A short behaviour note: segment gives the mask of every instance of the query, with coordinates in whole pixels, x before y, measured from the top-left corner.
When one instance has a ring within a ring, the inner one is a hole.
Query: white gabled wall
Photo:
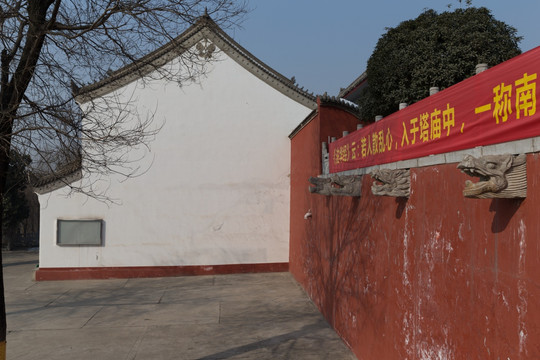
[[[209,66],[208,71],[198,82],[182,86],[157,80],[145,84],[133,83],[116,92],[136,99],[141,114],[148,109],[155,110],[155,122],[164,126],[150,145],[151,151],[140,164],[152,164],[142,176],[120,182],[114,176],[109,180],[107,196],[119,200],[120,204],[107,205],[78,193],[65,197],[66,188],[39,196],[41,206],[40,251],[40,267],[160,266],[175,265],[204,265],[288,262],[289,216],[289,184],[290,150],[288,135],[311,110],[282,94],[247,71],[223,53],[219,53],[220,59]],[[56,223],[57,219],[103,219],[105,224],[105,241],[102,247],[64,247],[56,245]]]

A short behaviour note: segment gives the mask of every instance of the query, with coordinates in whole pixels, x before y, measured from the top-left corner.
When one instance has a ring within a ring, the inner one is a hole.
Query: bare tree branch
[[[204,64],[196,54],[185,49],[178,53],[179,59],[184,68],[180,71],[158,66],[144,59],[144,55],[170,42],[205,13],[223,27],[236,26],[247,11],[244,1],[213,0],[0,0],[0,201],[5,191],[6,177],[12,148],[21,154],[32,156],[34,170],[53,178],[59,178],[77,165],[87,177],[87,182],[73,187],[73,191],[79,191],[102,200],[108,200],[106,194],[95,189],[93,181],[114,173],[128,178],[144,172],[133,153],[142,154],[162,126],[154,117],[154,112],[139,113],[134,104],[138,99],[110,97],[85,103],[85,112],[76,104],[72,89],[102,80],[113,70],[135,63],[134,71],[155,65],[152,76],[166,78],[179,84],[192,80],[204,71]],[[6,329],[2,282],[0,280],[0,342],[5,341]],[[113,115],[104,119],[103,112]]]

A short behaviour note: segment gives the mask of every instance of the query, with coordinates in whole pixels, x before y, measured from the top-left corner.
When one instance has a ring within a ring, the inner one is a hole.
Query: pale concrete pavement
[[[256,274],[140,279],[32,282],[32,273],[37,264],[37,252],[4,252],[4,272],[8,326],[7,355],[8,360],[53,359],[57,360],[154,359],[314,359],[342,360],[355,358],[288,273]]]

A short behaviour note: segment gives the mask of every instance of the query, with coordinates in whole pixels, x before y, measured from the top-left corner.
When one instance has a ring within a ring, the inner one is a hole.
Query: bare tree
[[[10,150],[15,147],[19,152],[30,154],[43,172],[59,172],[62,164],[84,160],[81,165],[89,172],[117,172],[129,177],[135,170],[125,165],[123,153],[148,141],[159,128],[152,124],[152,115],[142,114],[137,122],[127,121],[126,112],[133,118],[129,104],[109,102],[93,103],[90,110],[113,111],[116,118],[106,124],[91,115],[91,111],[82,112],[74,100],[74,96],[84,84],[100,81],[110,75],[111,70],[130,65],[132,71],[146,71],[153,64],[145,60],[144,54],[167,44],[204,14],[211,16],[214,21],[224,27],[237,25],[247,10],[245,3],[226,0],[98,0],[89,1],[68,0],[0,0],[0,40],[2,47],[0,62],[0,198],[4,193]],[[5,355],[6,323],[3,280],[0,285],[0,341]],[[192,72],[172,73],[160,69],[156,75],[180,82],[194,75]],[[198,60],[186,49],[179,49],[179,54],[187,69],[194,69],[193,62]],[[125,149],[112,158],[110,149]]]

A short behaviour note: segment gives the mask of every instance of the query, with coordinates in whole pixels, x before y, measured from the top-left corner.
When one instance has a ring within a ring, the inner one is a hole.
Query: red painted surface
[[[527,160],[528,194],[525,200],[501,199],[467,199],[462,196],[463,185],[469,177],[456,169],[456,164],[450,164],[411,169],[411,195],[408,200],[371,195],[371,176],[363,176],[362,198],[328,197],[308,193],[307,177],[319,174],[319,142],[326,134],[318,131],[329,124],[317,125],[327,120],[318,116],[292,139],[290,272],[301,284],[330,323],[349,345],[359,359],[540,359],[540,206],[540,154],[529,154]],[[312,217],[306,220],[302,217],[311,208]]]
[[[327,105],[318,98],[318,108],[317,113],[313,119],[297,134],[292,138],[291,159],[291,212],[290,223],[291,241],[294,236],[298,237],[303,234],[305,225],[304,216],[310,208],[311,204],[305,200],[310,198],[309,188],[310,184],[308,180],[310,176],[314,177],[322,173],[321,152],[321,142],[328,142],[328,137],[334,137],[338,138],[342,136],[343,131],[354,131],[359,120],[349,112]],[[298,267],[290,270],[300,281],[304,280],[299,261],[304,258],[301,243],[290,241],[290,259],[299,260],[294,263],[289,262],[289,267]],[[310,156],[317,153],[319,156]]]
[[[456,84],[436,94],[428,97],[392,114],[377,122],[329,145],[330,157],[330,172],[339,172],[364,167],[426,156],[538,136],[540,136],[540,111],[536,110],[540,97],[540,92],[536,91],[537,76],[540,71],[540,47],[533,49]]]
[[[288,271],[288,263],[261,263],[259,264],[241,264],[198,266],[159,266],[137,267],[99,267],[77,268],[39,268],[35,273],[35,281],[60,280],[106,279],[121,278],[139,278],[180,276],[191,275],[213,275],[243,273],[280,272]]]

